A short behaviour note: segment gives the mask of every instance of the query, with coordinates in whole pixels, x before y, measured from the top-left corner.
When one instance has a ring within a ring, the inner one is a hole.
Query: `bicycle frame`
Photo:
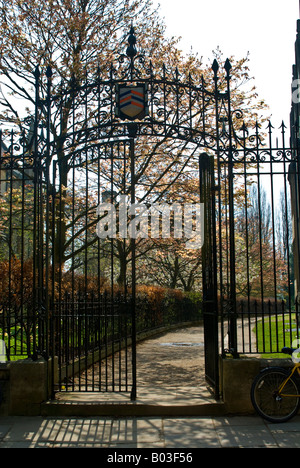
[[[282,393],[283,390],[288,381],[290,380],[297,370],[299,377],[300,375],[300,363],[296,363],[293,368],[291,372],[287,378],[284,381],[279,388],[278,392],[278,396],[283,397],[300,397],[300,394],[293,394],[293,395]]]

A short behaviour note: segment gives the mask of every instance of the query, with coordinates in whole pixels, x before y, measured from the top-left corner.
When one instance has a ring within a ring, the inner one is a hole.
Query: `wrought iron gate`
[[[122,193],[130,193],[134,185],[129,177],[129,182],[119,175],[124,174],[130,161],[131,143],[129,139],[100,144],[79,151],[68,160],[68,184],[63,186],[57,172],[59,161],[53,161],[52,197],[50,201],[52,212],[51,224],[52,256],[51,266],[52,286],[50,293],[49,308],[51,319],[51,355],[57,356],[59,373],[58,377],[57,390],[76,391],[131,391],[131,397],[135,398],[136,385],[135,380],[136,371],[135,364],[135,258],[133,241],[128,245],[125,239],[115,239],[113,222],[117,220],[109,210],[118,204],[116,188],[119,182],[122,186]],[[101,225],[108,216],[109,227]],[[131,258],[127,258],[126,249],[131,251]],[[116,268],[116,264],[122,264],[122,269]],[[107,233],[103,227],[108,227]]]
[[[136,308],[136,246],[144,235],[138,226],[138,239],[133,235],[126,236],[137,216],[137,201],[147,207],[155,203],[170,203],[169,190],[174,182],[180,183],[180,176],[197,161],[199,148],[215,147],[216,141],[214,130],[206,123],[211,121],[215,95],[203,81],[196,85],[190,78],[182,82],[177,69],[174,74],[164,67],[161,76],[136,52],[134,30],[130,30],[127,52],[118,62],[92,76],[88,76],[79,84],[74,80],[57,95],[53,95],[51,69],[47,70],[45,88],[47,93],[38,114],[48,122],[55,117],[64,129],[59,140],[54,141],[49,124],[46,131],[45,168],[49,196],[47,202],[46,215],[50,252],[46,268],[49,279],[46,283],[50,336],[49,351],[53,359],[58,358],[59,375],[56,390],[113,391],[130,390],[132,399],[136,398],[136,334],[152,321],[154,327],[166,323],[179,323],[183,316],[173,308],[170,318],[154,316],[155,311],[149,312],[147,318],[139,304]],[[128,207],[129,218],[121,222],[121,205]],[[200,317],[200,309],[195,315],[190,307],[188,321]],[[162,167],[160,174],[152,161]],[[197,179],[198,170],[197,165],[193,170]],[[41,77],[37,76],[37,91]],[[106,222],[105,232],[101,220]]]
[[[290,195],[288,179],[298,179],[298,148],[286,148],[285,127],[281,126],[282,142],[274,144],[271,124],[264,130],[251,121],[248,129],[241,110],[232,109],[230,64],[227,59],[221,80],[218,62],[214,61],[212,82],[180,76],[178,70],[170,71],[164,66],[159,72],[136,51],[134,30],[130,29],[128,52],[114,64],[79,79],[74,77],[54,89],[52,71],[49,66],[44,74],[37,68],[35,75],[36,91],[35,114],[17,146],[13,132],[9,143],[6,136],[1,142],[0,177],[1,238],[5,239],[0,248],[1,262],[6,262],[7,276],[3,279],[0,309],[2,339],[6,339],[9,355],[36,357],[40,354],[58,363],[58,376],[52,366],[53,391],[131,391],[132,400],[136,398],[136,336],[139,331],[167,323],[179,323],[184,315],[173,310],[167,318],[138,306],[136,293],[137,253],[143,232],[137,222],[137,202],[147,207],[155,203],[182,203],[180,188],[185,186],[187,173],[198,182],[200,168],[200,187],[190,197],[205,204],[205,235],[202,253],[203,291],[203,311],[205,335],[205,373],[219,395],[218,355],[276,352],[280,349],[281,341],[269,338],[283,328],[292,330],[281,339],[288,345],[293,337],[293,327],[298,325],[298,305],[293,296],[293,279],[292,230],[290,224]],[[129,224],[137,229],[140,237],[128,236]],[[184,319],[199,318],[199,312],[190,312]],[[121,220],[122,204],[130,218]]]
[[[214,125],[216,97],[215,90],[203,80],[195,84],[191,78],[181,80],[177,69],[174,74],[163,67],[162,76],[136,52],[134,30],[130,29],[128,53],[121,57],[118,63],[92,77],[87,75],[80,85],[74,81],[58,95],[53,96],[51,90],[51,69],[47,71],[46,121],[50,120],[56,114],[66,127],[61,140],[52,142],[49,125],[46,150],[49,178],[48,186],[52,188],[52,196],[49,200],[49,238],[52,243],[52,258],[47,265],[53,286],[47,291],[51,333],[50,354],[59,360],[59,376],[57,389],[117,391],[130,388],[132,400],[136,398],[136,333],[145,327],[145,320],[149,323],[149,318],[140,313],[140,306],[136,308],[136,245],[138,241],[134,236],[122,238],[119,211],[126,195],[132,207],[136,205],[137,200],[147,206],[158,202],[163,203],[182,202],[180,192],[173,199],[169,199],[169,190],[175,182],[179,183],[188,169],[198,178],[198,158],[200,150],[215,150],[218,143]],[[95,230],[101,221],[101,214],[95,209],[103,202],[110,202],[116,209],[116,218],[112,212],[112,224],[107,222],[107,235],[100,239],[95,236]],[[108,298],[102,298],[108,285],[101,285],[101,280],[109,278]],[[171,323],[181,320],[173,309]],[[151,158],[162,167],[161,174],[157,172]],[[136,208],[131,212],[129,223],[135,220]],[[188,320],[194,319],[190,308]],[[155,326],[163,320],[154,318]],[[116,231],[111,227],[116,220]],[[146,168],[150,169],[143,180]],[[116,283],[120,293],[117,298]],[[200,319],[200,309],[195,316]],[[196,202],[200,201],[196,191]],[[208,338],[207,346],[212,346]],[[206,364],[209,369],[209,359]]]

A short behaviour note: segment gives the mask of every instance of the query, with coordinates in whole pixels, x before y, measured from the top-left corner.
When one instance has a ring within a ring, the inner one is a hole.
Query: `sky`
[[[269,112],[272,116],[271,120],[274,127],[278,128],[283,120],[288,125],[291,106],[292,67],[295,62],[295,44],[300,0],[152,0],[155,6],[160,4],[160,12],[166,23],[168,36],[181,36],[180,48],[185,52],[189,52],[192,46],[194,52],[203,57],[204,64],[209,64],[213,59],[212,51],[219,46],[225,58],[233,56],[237,59],[244,58],[249,51],[249,61],[250,75],[254,77],[259,97],[265,100],[270,108]]]

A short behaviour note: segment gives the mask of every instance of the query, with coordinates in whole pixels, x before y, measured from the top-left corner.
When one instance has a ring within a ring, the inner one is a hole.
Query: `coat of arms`
[[[146,96],[146,92],[145,85],[141,84],[136,86],[131,86],[121,85],[117,87],[117,109],[116,116],[124,120],[133,120],[137,119],[140,120],[144,118],[147,113]]]

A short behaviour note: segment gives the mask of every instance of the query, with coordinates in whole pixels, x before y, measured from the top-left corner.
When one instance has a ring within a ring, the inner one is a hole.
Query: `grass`
[[[27,344],[24,340],[24,335],[23,338],[21,333],[19,337],[19,332],[20,330],[17,326],[15,334],[13,332],[9,341],[7,334],[3,333],[2,329],[0,327],[0,337],[5,343],[7,350],[10,346],[10,356],[9,360],[12,361],[22,360],[28,358],[27,348]]]
[[[258,322],[256,327],[252,330],[256,334],[257,340],[258,352],[263,354],[263,358],[286,358],[287,356],[279,351],[286,346],[291,347],[294,340],[297,339],[296,322],[295,314],[293,314],[290,321],[289,316],[276,316],[266,317]]]

